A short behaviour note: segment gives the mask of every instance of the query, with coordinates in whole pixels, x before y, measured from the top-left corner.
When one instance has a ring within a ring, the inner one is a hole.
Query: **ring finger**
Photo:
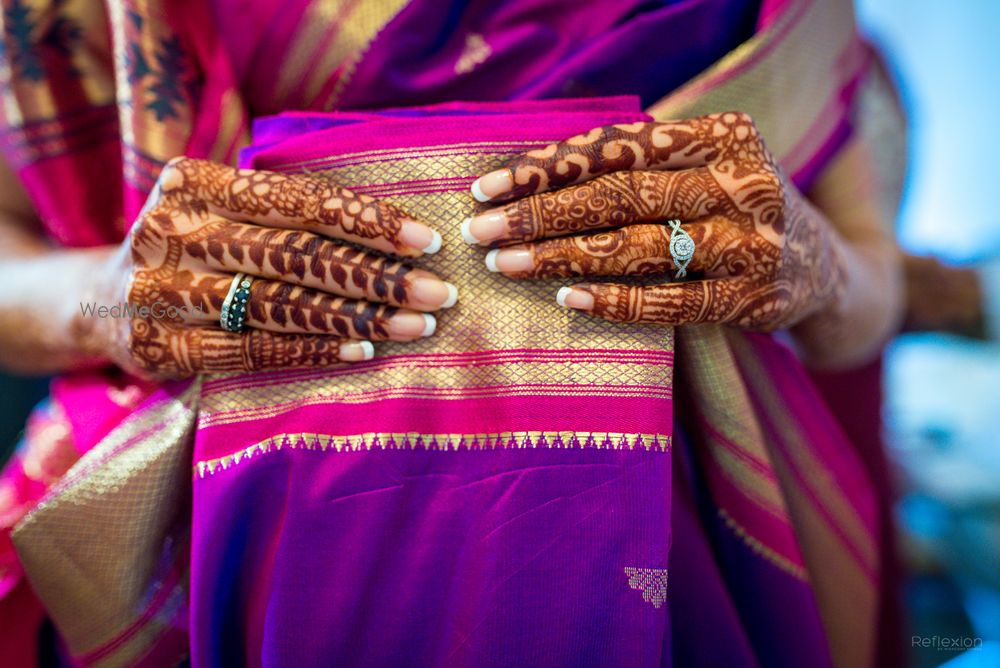
[[[491,270],[512,278],[552,279],[569,277],[638,276],[673,274],[677,267],[670,249],[671,238],[678,234],[667,224],[641,224],[590,235],[562,237],[490,250],[486,257],[486,265]],[[737,260],[741,252],[740,235],[735,234],[731,226],[717,219],[687,224],[682,229],[694,242],[694,252],[685,268],[687,272],[713,278],[738,275],[746,269],[746,263]]]
[[[285,334],[325,334],[338,337],[355,339],[409,341],[433,334],[437,322],[433,315],[398,307],[341,297],[324,292],[279,281],[256,279],[252,283],[247,304],[245,326]],[[218,324],[223,300],[228,293],[234,276],[220,274],[197,281],[202,285],[210,285],[212,297],[204,301],[202,308],[192,312],[194,322]]]

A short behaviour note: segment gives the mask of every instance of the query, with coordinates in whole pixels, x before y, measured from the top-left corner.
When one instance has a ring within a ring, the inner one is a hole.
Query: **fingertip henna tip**
[[[422,313],[425,323],[425,327],[421,334],[421,337],[429,337],[435,332],[436,328],[437,320],[432,314]]]
[[[473,182],[470,187],[471,193],[475,200],[481,203],[488,202],[491,198],[484,193],[481,187],[482,176]]]
[[[460,230],[461,234],[464,241],[469,244],[478,244],[479,240],[471,234],[471,228],[472,218],[467,218],[461,223]]]
[[[496,258],[500,250],[501,249],[494,249],[489,251],[485,257],[485,263],[487,268],[490,272],[497,273],[499,272],[499,268],[497,267]]]
[[[432,241],[425,247],[421,250],[425,254],[434,254],[440,250],[443,242],[441,234],[434,230],[432,230]]]
[[[566,298],[571,294],[572,290],[570,287],[566,287],[564,286],[559,289],[556,296],[556,300],[559,305],[563,307],[569,308],[566,303]]]

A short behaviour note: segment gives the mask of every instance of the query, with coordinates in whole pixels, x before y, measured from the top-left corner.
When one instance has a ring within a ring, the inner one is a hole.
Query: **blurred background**
[[[914,666],[1000,667],[1000,344],[944,335],[912,334],[899,337],[890,349],[886,362],[886,426],[890,455],[898,467],[902,497],[897,509],[905,557],[912,573],[906,589],[912,636],[966,639],[980,646],[966,651],[932,647],[912,647]],[[899,81],[910,122],[910,171],[898,228],[901,244],[912,253],[937,255],[954,263],[984,266],[989,290],[1000,295],[1000,211],[993,199],[1000,190],[995,167],[1000,148],[996,113],[1000,106],[1000,3],[993,0],[962,0],[946,3],[923,0],[856,0],[858,19],[867,35],[883,49]]]
[[[967,650],[940,647],[941,643],[911,647],[913,666],[959,668],[1000,667],[1000,343],[936,334],[903,334],[891,345],[886,362],[886,434],[902,494],[897,510],[909,576],[906,593],[911,625],[908,647],[913,637],[953,639],[976,645]],[[858,19],[867,35],[882,48],[899,81],[910,121],[910,170],[899,226],[900,243],[912,253],[937,255],[953,263],[985,268],[992,293],[1000,298],[1000,211],[993,199],[1000,190],[996,165],[1000,152],[1000,35],[1000,0],[960,0],[948,3],[925,0],[857,0]],[[20,381],[0,375],[0,462],[16,442],[29,408],[45,395],[45,380]]]

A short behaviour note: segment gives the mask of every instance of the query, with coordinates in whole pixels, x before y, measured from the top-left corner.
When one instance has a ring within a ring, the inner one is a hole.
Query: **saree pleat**
[[[46,611],[56,620],[70,649],[91,666],[134,664],[148,652],[155,639],[164,639],[164,645],[185,646],[187,551],[190,446],[199,384],[183,389],[157,392],[140,410],[79,459],[71,471],[52,488],[49,495],[17,524],[18,553],[38,596],[46,603]]]
[[[555,583],[608,601],[607,584],[633,617],[614,619],[630,646],[608,643],[599,628],[554,625],[548,647],[587,652],[598,665],[667,665],[677,625],[664,565],[670,532],[670,478],[673,397],[683,392],[681,420],[697,484],[689,505],[701,513],[699,546],[713,551],[719,573],[692,575],[743,627],[732,657],[749,665],[819,665],[871,665],[878,580],[877,529],[866,477],[790,352],[772,340],[707,327],[678,331],[678,377],[674,386],[672,330],[629,329],[625,339],[539,301],[537,291],[487,275],[478,266],[457,275],[480,276],[508,315],[509,344],[491,351],[440,355],[431,341],[388,353],[356,374],[295,372],[215,378],[154,391],[132,383],[128,402],[108,391],[107,406],[130,406],[136,415],[80,448],[88,451],[12,534],[26,573],[76,658],[95,665],[154,665],[187,649],[188,597],[199,607],[190,619],[199,661],[211,662],[219,639],[238,640],[238,656],[250,663],[272,663],[297,654],[293,643],[262,644],[309,627],[313,619],[267,615],[268,584],[284,578],[288,609],[311,602],[307,573],[332,563],[345,577],[377,574],[379,566],[407,574],[392,542],[402,526],[353,503],[345,527],[378,526],[370,568],[345,569],[333,558],[351,536],[317,546],[294,572],[273,569],[289,545],[260,539],[303,507],[290,536],[306,544],[311,538],[309,504],[320,502],[325,483],[303,472],[344,463],[343,475],[397,455],[395,475],[426,476],[442,457],[493,453],[505,467],[555,468],[553,453],[632,471],[634,486],[589,477],[597,496],[540,477],[533,489],[579,498],[570,515],[546,515],[550,529],[588,507],[617,509],[632,522],[623,526],[588,516],[618,549],[643,552],[648,561],[616,564],[616,580],[592,563],[573,580],[564,566],[599,543],[564,541],[564,558],[525,572],[523,555],[503,552],[482,562],[496,573],[531,573],[540,590]],[[113,242],[139,209],[163,161],[180,154],[231,161],[248,136],[249,112],[239,70],[216,35],[200,27],[213,19],[204,3],[109,2],[110,31],[103,65],[84,77],[92,145],[37,140],[35,127],[78,136],[39,90],[4,72],[6,149],[44,213],[52,236],[72,245]],[[750,112],[787,170],[804,188],[849,134],[851,98],[869,62],[854,33],[849,3],[794,0],[785,4],[756,36],[648,111],[657,119],[736,108]],[[268,167],[316,170],[417,211],[439,211],[438,229],[454,231],[470,205],[464,190],[473,176],[540,142],[563,138],[555,125],[548,136],[497,135],[457,149],[454,138],[439,152],[406,155],[402,142],[384,153],[366,153],[363,133],[353,146],[311,154],[301,126],[281,131],[290,156]],[[446,594],[448,615],[418,623],[428,639],[412,646],[430,661],[488,665],[490,644],[462,644],[483,620],[486,575],[458,560],[441,565],[425,553],[411,599],[395,599],[391,583],[369,582],[388,602],[382,612],[362,605],[330,642],[359,642],[391,661],[393,648],[415,640],[396,635],[381,648],[370,630],[411,622],[414,600]],[[363,66],[387,48],[385,24],[417,13],[389,1],[354,26],[345,43],[327,33],[301,37],[302,69],[279,81],[286,105],[364,104]],[[214,512],[200,517],[193,549],[210,545],[213,526],[234,538],[223,550],[200,550],[199,573],[189,573],[186,500],[192,480]],[[505,621],[491,632],[531,634],[523,598],[507,594]],[[510,517],[499,512],[495,527],[467,525],[468,516],[440,514],[423,525],[429,530],[455,525],[484,540]],[[282,504],[260,504],[260,481],[283,479]],[[459,504],[482,503],[459,483],[436,488]],[[486,56],[473,38],[456,58],[474,70]],[[459,428],[434,419],[436,402],[452,402]],[[798,627],[800,644],[780,651],[783,619]],[[579,620],[580,601],[564,600],[556,617]],[[242,556],[262,565],[260,581],[236,568]],[[88,202],[78,220],[64,211],[59,198]],[[341,3],[337,31],[365,3]],[[674,538],[695,529],[689,512],[673,524]],[[553,331],[581,336],[560,355]],[[204,617],[208,601],[225,589],[227,605]],[[606,384],[599,410],[584,388]],[[495,314],[470,307],[472,329]],[[313,25],[297,18],[286,26],[292,35]],[[122,164],[123,182],[108,176],[107,164]],[[67,194],[43,184],[79,183]],[[673,643],[675,660],[694,647]],[[354,604],[326,592],[344,610]],[[72,410],[75,394],[66,391],[63,403]],[[622,376],[608,384],[608,364]],[[254,508],[255,526],[239,509]],[[203,583],[190,593],[189,576]],[[10,111],[36,108],[34,117]]]

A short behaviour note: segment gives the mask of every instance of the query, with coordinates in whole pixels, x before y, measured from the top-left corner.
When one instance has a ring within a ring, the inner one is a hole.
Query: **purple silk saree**
[[[487,666],[526,665],[619,666],[724,665],[832,666],[818,608],[798,542],[778,507],[747,505],[746,488],[732,480],[731,457],[754,457],[740,442],[729,442],[721,426],[673,416],[673,339],[669,329],[617,325],[568,313],[554,304],[546,282],[515,284],[481,270],[482,254],[462,246],[457,224],[474,209],[467,189],[473,178],[515,154],[597,125],[643,120],[636,100],[613,98],[521,104],[454,104],[377,113],[289,114],[257,122],[258,144],[245,153],[246,165],[269,170],[307,170],[416,212],[445,233],[445,248],[425,266],[456,280],[463,300],[446,314],[435,337],[415,345],[382,344],[379,359],[341,369],[233,376],[204,381],[194,451],[195,468],[191,573],[191,649],[195,664]],[[811,446],[826,451],[826,466],[852,466],[837,450],[838,434],[800,372],[778,380],[779,416],[785,419],[785,394],[804,402],[794,414],[810,415]],[[720,442],[723,451],[700,460],[670,447],[675,424]],[[792,355],[764,336],[744,344],[769,367],[796,366]],[[766,460],[756,463],[754,492],[767,496],[780,482]],[[790,448],[781,435],[767,433],[767,442]],[[672,461],[686,464],[672,477]],[[817,434],[832,432],[829,445]]]
[[[104,68],[112,57],[87,51],[76,100],[54,114],[37,85],[22,77],[8,88],[8,155],[38,203],[53,237],[71,246],[116,241],[138,209],[162,162],[180,153],[232,162],[254,116],[290,109],[362,109],[455,99],[526,100],[510,105],[455,104],[377,112],[294,113],[258,122],[248,164],[273,170],[308,169],[411,209],[451,236],[435,268],[461,284],[462,304],[442,317],[439,335],[414,347],[381,346],[378,359],[352,368],[208,378],[154,388],[108,373],[61,380],[55,399],[67,414],[81,459],[17,525],[13,538],[21,565],[77,661],[95,665],[161,665],[190,651],[194,664],[318,665],[817,665],[870,665],[879,567],[870,488],[851,451],[789,351],[771,339],[708,327],[678,331],[598,323],[555,307],[552,286],[512,283],[483,271],[481,257],[453,236],[472,204],[465,190],[475,175],[517,153],[601,124],[646,118],[634,101],[616,98],[530,103],[527,98],[638,93],[649,114],[661,119],[741,107],[751,113],[787,169],[804,188],[851,131],[852,97],[867,65],[845,4],[797,0],[762,4],[724,0],[666,3],[457,2],[449,14],[432,2],[297,2],[213,3],[140,3],[107,2],[117,80]],[[108,162],[121,164],[121,180],[106,188]],[[56,51],[44,62],[62,74]],[[71,11],[54,1],[53,16]]]
[[[468,188],[474,176],[521,152],[598,125],[645,119],[634,99],[600,99],[549,103],[452,105],[378,114],[294,115],[263,120],[256,128],[270,145],[253,153],[252,167],[275,170],[310,170],[419,214],[445,235],[445,247],[424,266],[456,280],[461,303],[442,316],[436,336],[413,345],[381,344],[378,359],[340,369],[236,376],[205,381],[196,438],[191,581],[192,651],[196,663],[450,666],[554,665],[659,666],[668,628],[666,602],[670,523],[672,335],[654,326],[623,331],[610,323],[573,317],[554,303],[547,283],[507,285],[502,277],[482,271],[482,254],[462,245],[457,224],[473,210]]]

